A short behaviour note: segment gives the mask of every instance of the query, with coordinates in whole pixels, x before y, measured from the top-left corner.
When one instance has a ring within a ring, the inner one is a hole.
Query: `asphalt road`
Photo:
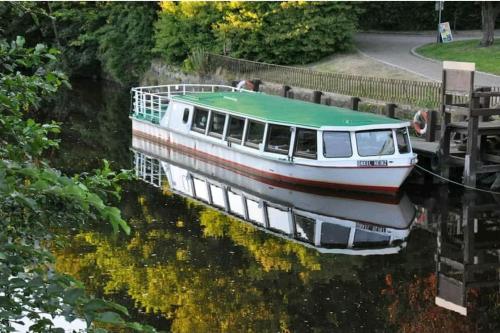
[[[397,67],[419,75],[428,80],[441,81],[442,71],[442,66],[441,62],[436,62],[423,59],[413,55],[410,50],[418,46],[436,41],[436,34],[420,34],[416,35],[399,33],[395,34],[385,33],[358,33],[355,37],[356,44],[358,48],[363,54],[383,63]],[[486,74],[480,73],[476,73],[475,80],[476,85],[493,86],[500,86],[500,76]],[[455,40],[476,38],[480,38],[479,32],[466,32],[454,35]]]

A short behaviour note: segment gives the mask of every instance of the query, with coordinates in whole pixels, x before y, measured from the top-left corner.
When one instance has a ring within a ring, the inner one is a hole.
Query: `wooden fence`
[[[276,65],[240,59],[214,54],[208,54],[208,63],[209,71],[215,72],[219,67],[233,74],[238,79],[260,79],[264,81],[322,91],[336,93],[349,96],[355,96],[388,102],[432,108],[437,108],[440,103],[440,95],[441,83],[437,82],[405,80],[373,77],[317,71],[305,68]],[[492,87],[492,91],[500,91],[500,87]],[[500,102],[499,97],[491,103],[496,104]]]

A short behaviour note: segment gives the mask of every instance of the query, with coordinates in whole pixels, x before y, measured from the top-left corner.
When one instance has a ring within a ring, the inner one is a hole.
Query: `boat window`
[[[210,124],[209,129],[209,135],[213,136],[222,137],[223,131],[224,131],[224,127],[226,115],[220,113],[212,112]]]
[[[291,134],[290,127],[286,126],[278,125],[269,125],[268,133],[267,138],[266,151],[282,154],[288,154],[289,149],[290,145]]]
[[[408,134],[407,128],[401,128],[396,130],[396,139],[398,147],[398,151],[402,154],[410,152],[410,148]]]
[[[245,213],[241,195],[231,191],[226,192],[228,193],[229,209],[231,213],[241,216],[245,216]]]
[[[195,191],[196,198],[200,199],[204,201],[209,202],[209,195],[206,183],[204,180],[193,178],[193,180]]]
[[[265,125],[266,124],[254,121],[249,121],[246,137],[245,141],[245,145],[251,147],[259,149],[259,143],[260,145],[263,141],[264,133]]]
[[[296,143],[294,155],[296,156],[314,159],[318,158],[317,157],[317,133],[315,130],[305,129],[298,128],[296,132]]]
[[[269,223],[269,227],[277,231],[283,232],[287,234],[291,234],[292,232],[290,226],[288,214],[289,214],[288,210],[284,210],[274,207],[268,206],[267,210]]]
[[[220,207],[225,208],[224,191],[222,188],[216,185],[212,184],[210,184],[210,189],[212,198],[212,202],[215,206],[219,206]]]
[[[189,108],[185,108],[184,110],[183,117],[182,119],[183,123],[187,123],[189,118]]]
[[[315,226],[316,222],[315,219],[295,214],[294,219],[296,226],[296,238],[314,244],[315,236]]]
[[[374,232],[369,232],[371,231],[357,229],[355,233],[354,238],[353,247],[360,248],[366,248],[380,246],[388,245],[390,241],[390,236],[386,234],[382,234]]]
[[[248,218],[253,222],[255,222],[262,225],[264,224],[263,213],[263,209],[262,205],[260,205],[258,201],[253,200],[247,198],[247,200]]]
[[[331,223],[326,223],[326,222],[322,224],[321,233],[321,246],[328,247],[335,247],[344,248],[348,246],[348,244],[350,233],[350,228],[338,225]]]
[[[243,134],[245,120],[243,118],[239,118],[231,116],[230,116],[228,132],[227,136],[228,140],[241,143],[242,138]]]
[[[199,132],[204,133],[207,125],[208,115],[208,110],[201,109],[197,108],[195,108],[194,115],[194,119],[192,127],[192,130]]]
[[[352,157],[352,149],[350,136],[350,132],[339,132],[329,131],[323,133],[323,155],[328,158],[333,158]]]
[[[394,154],[395,150],[393,139],[392,130],[377,130],[375,131],[365,131],[356,133],[357,148],[360,156],[369,156],[390,155]]]

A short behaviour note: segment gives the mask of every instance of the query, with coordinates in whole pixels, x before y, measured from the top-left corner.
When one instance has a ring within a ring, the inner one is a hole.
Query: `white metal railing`
[[[225,85],[201,84],[178,84],[176,85],[168,85],[148,86],[132,88],[131,90],[133,107],[133,112],[132,116],[137,118],[149,121],[158,124],[166,112],[170,101],[171,97],[175,95],[182,95],[194,93],[205,93],[222,92],[226,91],[231,92],[239,91],[252,92],[252,91],[247,90]]]
[[[146,182],[156,187],[161,187],[162,183],[162,178],[163,174],[161,165],[159,160],[139,152],[134,151],[134,164],[136,176]]]

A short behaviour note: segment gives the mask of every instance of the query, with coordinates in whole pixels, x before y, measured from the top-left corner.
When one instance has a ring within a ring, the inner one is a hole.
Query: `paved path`
[[[417,35],[405,34],[373,33],[358,33],[355,38],[358,49],[364,54],[379,61],[419,75],[429,80],[441,81],[442,70],[442,66],[441,62],[435,62],[427,60],[414,56],[410,51],[415,47],[428,43],[436,42],[436,34],[421,34]],[[500,86],[500,76],[476,73],[475,81],[476,85],[493,86]],[[477,32],[468,32],[453,35],[455,40],[477,38],[481,38]]]

